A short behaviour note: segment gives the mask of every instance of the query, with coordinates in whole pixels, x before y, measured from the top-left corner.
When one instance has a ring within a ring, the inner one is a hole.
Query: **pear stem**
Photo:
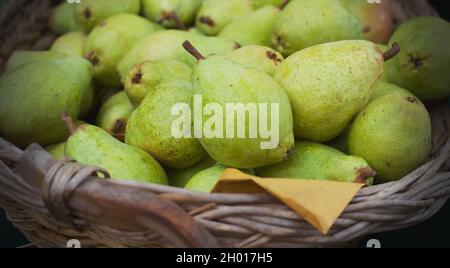
[[[190,41],[186,40],[183,44],[183,48],[198,60],[204,60],[205,58],[192,44]]]
[[[284,0],[278,7],[279,10],[282,11],[283,11],[288,4],[289,4],[290,0]]]
[[[399,44],[395,42],[396,43],[393,43],[391,48],[383,54],[384,61],[387,61],[395,57],[400,51],[401,50]]]
[[[168,12],[164,13],[162,17],[158,21],[158,23],[161,23],[165,21],[166,20],[172,20],[174,21],[177,28],[181,30],[187,31],[188,30],[185,24],[181,21],[179,17],[176,13],[172,11],[173,12]]]
[[[63,121],[66,126],[68,130],[71,135],[75,133],[77,129],[77,127],[70,115],[67,112],[63,111],[60,113],[60,117],[62,121]]]

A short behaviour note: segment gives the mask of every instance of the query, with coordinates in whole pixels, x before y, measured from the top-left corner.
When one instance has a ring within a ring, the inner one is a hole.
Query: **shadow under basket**
[[[0,137],[0,206],[6,210],[9,219],[27,238],[34,245],[40,247],[65,247],[68,240],[75,239],[80,241],[82,247],[293,247],[330,247],[351,246],[357,239],[370,234],[401,229],[418,224],[432,217],[445,203],[450,195],[450,108],[446,102],[427,104],[433,123],[433,150],[427,163],[399,181],[365,188],[360,190],[336,222],[328,235],[323,235],[289,208],[268,194],[211,194],[197,193],[173,187],[103,179],[92,176],[102,169],[81,165],[70,160],[55,161],[38,145],[33,145],[23,151]],[[13,51],[19,49],[47,49],[56,36],[47,29],[47,20],[51,6],[48,0],[10,0],[5,3],[0,12],[1,32],[5,42],[0,47],[0,67],[4,64]],[[422,0],[396,1],[390,0],[396,24],[417,15],[438,15],[427,2]]]

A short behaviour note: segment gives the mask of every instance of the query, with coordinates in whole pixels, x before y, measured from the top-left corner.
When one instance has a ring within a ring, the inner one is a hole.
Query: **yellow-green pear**
[[[125,91],[121,91],[108,99],[102,106],[97,116],[96,122],[98,126],[107,131],[115,137],[123,140],[128,120],[134,110],[134,108],[129,99]]]
[[[141,0],[82,0],[79,4],[73,5],[75,9],[75,18],[78,23],[82,25],[86,32],[90,32],[97,24],[106,19],[112,16],[119,14],[127,13],[132,14],[139,14],[141,7]]]
[[[87,39],[87,37],[84,33],[80,32],[71,32],[61,36],[55,40],[50,49],[52,51],[54,51],[66,54],[66,55],[83,57],[83,51],[85,43]]]
[[[373,178],[376,174],[375,172],[363,158],[353,156],[349,156],[335,149],[319,143],[304,141],[296,141],[294,152],[290,159],[278,164],[257,169],[255,173],[259,176],[269,178],[284,178],[299,179],[322,180],[344,182],[348,182],[363,183],[369,186],[373,184]]]
[[[271,76],[275,75],[276,70],[280,64],[284,61],[284,57],[278,52],[268,47],[254,45],[250,45],[235,50],[226,55],[234,61],[246,67],[255,69],[266,73]]]
[[[171,169],[167,171],[170,183],[170,185],[175,187],[184,188],[190,179],[196,174],[201,171],[209,168],[217,164],[217,162],[208,155],[206,155],[200,162],[191,167],[184,169],[178,170],[180,169]]]
[[[161,59],[163,60],[145,61],[133,67],[127,76],[125,82],[124,81],[125,90],[130,100],[134,106],[138,106],[149,92],[155,91],[156,87],[166,82],[177,80],[191,82],[192,76],[192,71],[191,67],[184,63],[176,60],[168,59]]]
[[[83,164],[99,167],[107,170],[113,179],[133,180],[139,182],[161,184],[168,184],[167,175],[159,163],[148,154],[142,150],[120,142],[103,129],[90,125],[85,125],[75,128],[69,123],[68,124],[72,134],[67,141],[65,148],[65,155],[74,159]],[[70,122],[66,117],[66,122]]]
[[[412,97],[417,98],[414,94],[409,91],[394,84],[382,81],[379,81],[375,86],[372,94],[369,100],[369,103],[373,102],[373,101],[386,95],[395,94],[396,94],[407,97]]]
[[[314,46],[295,53],[285,60],[278,68],[275,75],[275,79],[284,89],[287,93],[293,108],[294,122],[294,129],[296,137],[319,142],[327,142],[339,136],[355,116],[364,108],[373,92],[373,88],[383,73],[384,55],[377,45],[369,41],[355,40],[353,41],[340,41]],[[399,48],[395,47],[385,55],[387,60],[392,54]]]
[[[243,17],[249,14],[253,11],[252,0],[204,0],[197,15],[196,23],[196,27],[203,32],[208,35],[216,35],[228,24],[234,21],[239,18]]]
[[[84,31],[83,27],[75,18],[75,5],[65,1],[52,9],[49,21],[49,26],[51,30],[57,33],[62,34],[73,31]]]
[[[234,41],[216,37],[208,37],[190,33],[185,31],[173,30],[167,30],[154,33],[134,45],[119,63],[117,69],[120,74],[122,81],[124,81],[132,68],[138,64],[145,61],[153,61],[167,58],[181,61],[191,66],[195,64],[195,59],[185,52],[181,44],[186,40],[191,40],[193,44],[203,51],[205,55],[217,54],[222,55],[230,52],[239,47]]]
[[[224,56],[214,55],[206,58],[188,41],[183,44],[187,51],[196,57],[198,62],[193,69],[193,83],[194,93],[197,97],[201,97],[201,107],[207,111],[201,117],[203,128],[196,126],[196,134],[202,134],[200,140],[209,155],[219,162],[229,167],[242,168],[253,168],[278,163],[289,157],[292,151],[294,143],[292,115],[291,105],[286,94],[280,86],[267,74],[254,69],[245,67]],[[272,133],[264,133],[267,129]]]
[[[159,23],[163,25],[164,27],[182,29],[180,30],[185,30],[187,26],[193,24],[197,12],[203,0],[142,0],[142,7],[144,15],[151,20]]]
[[[390,94],[379,98],[370,103],[358,116],[355,120],[349,133],[348,144],[350,154],[362,157],[377,171],[378,175],[376,179],[377,184],[399,179],[416,169],[425,162],[431,149],[431,123],[430,116],[424,105],[417,98],[398,94]]]
[[[8,71],[13,69],[21,65],[37,61],[47,61],[61,59],[65,58],[67,55],[63,53],[54,51],[25,51],[19,50],[14,52],[8,60],[6,66],[6,70]]]
[[[179,113],[174,113],[174,109],[179,105],[183,105],[190,111],[193,103],[192,86],[190,82],[182,81],[173,81],[159,85],[155,91],[148,94],[140,105],[131,116],[128,122],[126,130],[125,142],[130,145],[138,147],[149,153],[165,166],[176,169],[183,169],[197,164],[206,154],[198,140],[192,137],[187,137],[183,135],[174,134],[174,124],[178,131],[184,132],[178,129],[180,124],[185,131],[192,132],[192,112],[187,113],[188,119],[188,125],[180,123],[176,124],[180,117]]]
[[[45,149],[52,157],[52,158],[56,160],[60,160],[65,157],[65,142],[61,143],[60,143],[52,145],[46,146]]]
[[[102,86],[111,87],[120,87],[120,77],[116,70],[117,64],[122,58],[137,41],[146,37],[156,31],[160,30],[160,26],[150,22],[143,18],[133,14],[120,14],[111,17],[103,21],[89,34],[84,50],[85,57],[91,62],[94,67],[94,77]]]
[[[278,51],[287,56],[308,47],[328,42],[346,40],[362,39],[362,28],[359,22],[340,1],[332,0],[294,0],[289,2],[274,23],[272,40]]]

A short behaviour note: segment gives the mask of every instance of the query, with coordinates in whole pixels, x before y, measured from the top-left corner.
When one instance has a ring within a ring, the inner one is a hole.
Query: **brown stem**
[[[205,58],[192,44],[190,41],[186,40],[183,44],[183,48],[198,60],[204,60]]]
[[[383,54],[384,61],[387,61],[395,57],[400,51],[401,50],[399,44],[395,42],[396,43],[393,43],[391,48]]]
[[[173,11],[171,12],[165,12],[162,16],[158,21],[158,23],[162,23],[167,20],[172,20],[174,21],[177,28],[181,30],[187,31],[188,29],[184,23],[181,20],[177,14]]]
[[[278,7],[279,10],[282,11],[283,11],[288,4],[289,4],[290,0],[284,0]]]
[[[367,184],[367,180],[376,176],[377,174],[375,171],[368,167],[364,168],[362,168],[358,170],[359,175],[358,176],[355,180],[354,182],[356,183],[360,183],[368,185]]]
[[[60,113],[60,117],[62,121],[63,121],[66,126],[68,130],[71,135],[75,133],[77,129],[77,127],[70,115],[67,112],[63,111]]]

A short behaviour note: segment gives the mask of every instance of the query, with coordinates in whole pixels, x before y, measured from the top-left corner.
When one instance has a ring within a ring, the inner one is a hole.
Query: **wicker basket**
[[[365,235],[404,228],[420,223],[430,218],[443,206],[450,194],[450,141],[448,136],[450,125],[450,110],[446,103],[434,103],[428,105],[433,120],[433,150],[429,162],[399,181],[362,189],[337,221],[328,235],[323,235],[283,204],[269,195],[233,194],[208,194],[196,193],[173,187],[99,179],[93,176],[99,169],[80,165],[69,160],[55,161],[38,145],[32,145],[25,152],[0,138],[0,206],[5,209],[11,222],[22,231],[32,244],[41,247],[65,247],[68,240],[77,238],[83,247],[310,247],[346,246]],[[45,28],[51,2],[47,0],[9,0],[0,10],[1,33],[3,37],[0,52],[2,66],[14,49],[43,49],[48,47],[56,36]],[[413,16],[438,14],[424,0],[391,1],[397,23]]]

